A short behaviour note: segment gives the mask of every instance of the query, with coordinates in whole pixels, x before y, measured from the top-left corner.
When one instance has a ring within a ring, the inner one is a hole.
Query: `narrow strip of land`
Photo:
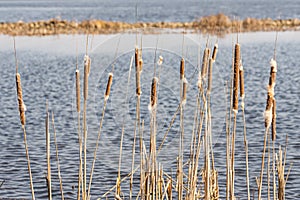
[[[142,22],[132,23],[96,20],[88,20],[79,22],[53,19],[46,21],[24,22],[20,21],[16,22],[0,22],[0,34],[19,36],[37,36],[61,34],[107,34],[118,33],[128,31],[133,31],[137,29],[145,29],[144,33],[153,33],[154,28],[166,29],[170,32],[177,32],[180,30],[186,30],[192,32],[197,32],[215,34],[220,35],[239,31],[240,32],[274,31],[284,31],[291,30],[300,31],[300,19],[297,18],[293,19],[263,19],[247,18],[243,20],[232,19],[224,14],[219,14],[217,15],[207,16],[191,22]]]

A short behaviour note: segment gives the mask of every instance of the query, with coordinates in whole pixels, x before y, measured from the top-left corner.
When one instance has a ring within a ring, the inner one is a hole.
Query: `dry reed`
[[[98,148],[101,135],[102,125],[103,127],[104,116],[106,108],[106,105],[109,97],[111,85],[112,83],[113,73],[109,73],[109,75],[107,83],[106,91],[104,97],[104,103],[102,111],[102,116],[100,122],[97,139],[96,142],[96,146],[94,152],[94,156],[91,169],[90,172],[90,178],[88,188],[87,196],[87,200],[91,199],[90,198],[90,191],[92,183],[93,174],[94,170]]]
[[[77,68],[75,73],[76,79],[76,104],[77,112],[80,112],[80,73],[78,69]]]
[[[273,102],[271,103],[273,103],[272,112],[272,141],[275,141],[276,139],[276,102],[275,98],[273,98]]]
[[[49,123],[49,118],[48,105],[48,101],[46,104],[46,117],[45,121],[46,139],[46,150],[47,168],[47,176],[46,176],[48,191],[48,199],[50,200],[52,199],[51,178],[51,172],[50,155],[50,140]]]
[[[62,200],[64,200],[64,194],[63,190],[62,179],[60,171],[60,164],[59,159],[58,148],[56,136],[56,131],[54,121],[54,115],[52,111],[52,125],[54,133],[54,140],[56,152],[56,157],[57,165],[58,175],[60,186],[61,196]]]

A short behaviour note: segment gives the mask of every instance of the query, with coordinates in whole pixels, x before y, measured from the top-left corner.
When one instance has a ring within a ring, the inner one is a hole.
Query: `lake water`
[[[26,113],[27,121],[26,130],[35,190],[37,199],[45,199],[47,195],[45,176],[46,169],[45,148],[45,103],[48,98],[50,111],[54,113],[58,145],[65,197],[73,199],[76,197],[76,185],[78,164],[77,119],[75,104],[74,75],[76,64],[76,42],[78,46],[79,69],[83,75],[83,57],[85,50],[85,36],[63,36],[33,37],[16,37],[20,73],[22,77],[23,95],[27,109]],[[92,188],[92,200],[102,195],[116,183],[121,128],[124,118],[126,122],[123,151],[122,177],[126,175],[130,170],[135,104],[134,70],[131,71],[131,79],[128,92],[126,94],[129,66],[135,42],[135,35],[126,35],[94,36],[91,49],[92,66],[89,87],[88,126],[89,130],[88,143],[88,169],[90,169],[103,103],[103,97],[108,73],[112,70],[117,44],[120,39],[114,70],[114,81],[111,95],[107,106],[98,154]],[[158,114],[158,144],[162,139],[166,127],[175,111],[179,101],[179,63],[182,53],[186,59],[186,76],[189,82],[189,90],[185,113],[185,147],[189,145],[196,98],[197,64],[198,44],[203,49],[205,45],[206,37],[192,34],[185,36],[183,54],[182,50],[182,35],[178,34],[166,35],[143,35],[143,48],[144,66],[142,80],[142,117],[145,121],[145,138],[149,132],[149,113],[148,108],[151,79],[153,75],[153,63],[157,41],[157,55],[164,56],[164,64],[157,72],[160,76]],[[0,154],[0,181],[5,180],[0,190],[0,198],[30,198],[29,183],[22,131],[19,120],[16,95],[13,41],[11,37],[1,35],[0,40],[2,45],[0,52],[1,66],[0,81],[0,143],[1,147]],[[299,52],[300,41],[298,32],[283,32],[278,34],[277,55],[278,68],[276,89],[278,137],[275,144],[285,146],[285,135],[289,137],[287,156],[287,166],[294,163],[286,188],[286,199],[299,199],[299,168],[300,160],[298,151],[300,140],[298,133],[300,121],[299,114],[300,87]],[[275,33],[249,33],[240,35],[243,63],[245,71],[246,93],[246,119],[249,144],[249,155],[251,191],[256,190],[255,177],[259,176],[264,129],[263,114],[265,107],[269,70],[269,62],[273,54]],[[225,191],[225,149],[226,145],[225,134],[225,84],[230,74],[232,41],[235,36],[230,35],[219,39],[219,52],[214,69],[213,91],[212,100],[214,148],[216,167],[219,172],[220,195],[224,199]],[[245,198],[246,194],[244,177],[245,173],[241,112],[239,111],[236,150],[236,193],[238,197]],[[177,119],[158,159],[167,171],[175,171],[178,141],[178,131],[179,123]],[[57,200],[60,196],[55,159],[55,147],[53,141],[53,129],[50,128],[52,140],[51,144],[53,177],[53,196]],[[123,184],[124,196],[128,195],[128,183]],[[212,44],[217,39],[212,37]],[[189,153],[187,147],[185,155]],[[145,139],[147,145],[149,140]]]
[[[145,0],[113,0],[109,1],[103,0],[89,0],[85,1],[75,0],[68,0],[64,1],[56,0],[32,0],[28,1],[20,0],[6,1],[0,1],[0,21],[16,21],[21,20],[25,21],[40,20],[46,20],[52,18],[58,18],[79,21],[89,19],[97,19],[132,22],[136,22],[136,4],[138,8],[138,21],[191,21],[200,17],[219,13],[223,13],[230,16],[243,19],[247,17],[266,18],[270,17],[274,19],[283,18],[300,18],[300,5],[298,0],[265,0],[263,1],[257,0],[248,1],[242,0],[167,0],[163,1],[159,0],[153,0],[149,1]]]

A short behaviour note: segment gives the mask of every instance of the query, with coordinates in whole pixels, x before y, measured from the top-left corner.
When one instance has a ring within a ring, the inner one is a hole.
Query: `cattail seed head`
[[[209,65],[208,78],[208,82],[207,93],[209,94],[211,93],[212,85],[212,72],[213,72],[212,70],[213,66],[213,62],[214,62],[212,58],[209,58]]]
[[[234,69],[233,86],[233,111],[236,112],[238,111],[238,95],[239,79],[239,75],[240,57],[240,46],[237,42],[237,44],[235,44],[235,48],[234,63]]]
[[[185,62],[184,58],[181,59],[180,68],[180,80],[183,80],[185,75],[184,76],[185,70]]]
[[[26,122],[25,111],[26,111],[26,107],[23,101],[22,93],[21,78],[19,73],[17,73],[16,76],[16,84],[17,92],[18,104],[20,120],[23,127],[24,126]]]
[[[87,100],[88,96],[88,78],[90,71],[90,59],[88,55],[85,55],[84,62],[84,99]]]
[[[150,98],[151,102],[151,109],[152,109],[156,106],[157,102],[157,86],[158,78],[156,77],[154,77],[152,81],[151,90],[151,100]]]
[[[218,50],[218,44],[215,44],[214,47],[213,51],[212,58],[215,63],[216,59],[216,58]]]
[[[105,96],[105,100],[108,100],[110,94],[111,88],[113,77],[113,73],[109,73],[109,75],[106,89]]]
[[[203,80],[204,80],[207,74],[208,62],[208,60],[210,52],[209,48],[205,48],[203,56],[202,67],[201,73],[202,79]]]
[[[244,84],[244,72],[242,64],[241,64],[239,68],[239,80],[240,86],[239,84],[240,88],[240,97],[243,99],[245,97]]]
[[[277,68],[277,64],[275,60],[271,59],[270,64],[271,68],[270,72],[269,85],[270,86],[274,88],[275,87],[276,77]]]
[[[79,70],[76,70],[75,75],[76,73],[76,100],[77,108],[77,112],[80,112],[80,74]]]
[[[276,139],[276,102],[275,98],[273,98],[273,102],[272,113],[272,141],[275,141]]]
[[[138,47],[135,47],[135,67],[137,68],[139,64],[139,51]]]
[[[142,92],[141,91],[140,77],[141,73],[141,69],[140,64],[143,65],[143,61],[144,60],[140,59],[140,55],[138,47],[135,47],[135,61],[136,77],[136,95],[139,96],[140,96]]]
[[[188,82],[186,78],[184,78],[183,81],[182,96],[182,104],[185,105],[186,104],[187,96]]]

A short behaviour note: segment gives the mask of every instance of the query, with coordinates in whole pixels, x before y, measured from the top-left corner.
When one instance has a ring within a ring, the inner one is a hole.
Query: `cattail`
[[[272,115],[273,109],[272,107],[273,105],[275,81],[276,81],[277,64],[275,60],[271,59],[270,64],[271,67],[270,74],[268,89],[268,93],[266,106],[265,115],[265,127],[267,128],[271,126],[272,120],[275,117],[273,116]]]
[[[272,113],[272,141],[275,141],[276,139],[276,102],[275,98],[273,98],[273,102]]]
[[[156,77],[154,77],[152,81],[151,90],[151,97],[150,101],[151,99],[150,108],[152,109],[156,106],[157,102],[157,86],[158,78]]]
[[[239,74],[240,56],[240,45],[237,43],[235,46],[234,64],[234,69],[233,86],[233,111],[236,112],[238,111],[238,96],[239,78]]]
[[[157,62],[157,63],[159,66],[162,65],[163,61],[163,57],[161,56],[159,56],[159,58]]]
[[[106,89],[105,96],[105,100],[108,100],[110,94],[112,82],[113,77],[113,73],[109,73],[109,75]]]
[[[184,76],[185,70],[185,62],[184,58],[181,59],[180,68],[180,80],[183,80],[185,75]]]
[[[140,66],[139,64],[143,64],[142,58],[140,61],[139,56],[139,50],[136,46],[135,51],[135,60],[136,76],[136,95],[139,96],[141,95],[141,91],[140,78],[141,71]],[[138,62],[141,61],[141,63]]]
[[[240,86],[239,84],[240,88],[239,88],[240,90],[240,97],[243,98],[245,97],[244,84],[244,72],[242,64],[241,64],[239,68],[239,80]]]
[[[85,55],[84,60],[84,99],[87,100],[88,96],[88,78],[90,71],[90,59],[88,55]]]
[[[215,44],[214,47],[212,57],[214,63],[216,60],[216,58],[218,50],[218,44]]]
[[[78,69],[77,69],[75,73],[76,75],[76,98],[77,108],[77,112],[80,112],[80,73]]]
[[[212,86],[212,74],[213,70],[212,72],[213,65],[213,61],[214,62],[212,58],[209,58],[209,65],[208,80],[208,84],[207,91],[210,95],[211,92]]]
[[[182,104],[184,105],[186,103],[187,95],[188,81],[187,82],[186,78],[183,79],[183,83],[182,98]]]
[[[135,47],[135,66],[137,69],[139,62],[139,57],[140,59],[139,55],[139,51],[138,47]]]
[[[22,126],[24,126],[26,121],[25,113],[26,109],[26,107],[23,101],[22,93],[21,78],[19,73],[17,73],[16,76],[16,81],[17,93],[18,103],[20,119]]]
[[[207,74],[208,62],[208,60],[210,52],[209,48],[205,48],[203,56],[202,67],[201,73],[202,79],[203,80],[204,80]]]

